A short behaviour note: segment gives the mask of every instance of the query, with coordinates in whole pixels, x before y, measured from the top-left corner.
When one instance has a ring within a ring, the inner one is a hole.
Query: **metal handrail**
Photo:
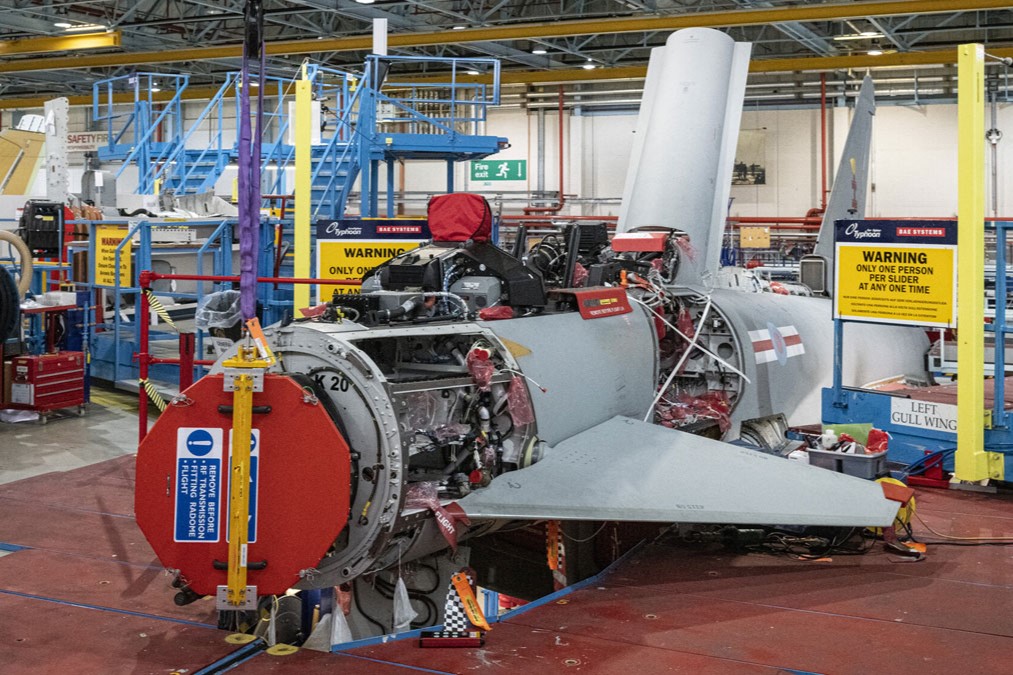
[[[225,96],[230,88],[236,85],[238,74],[230,72],[226,76],[225,82],[219,89],[197,117],[175,147],[174,151],[161,166],[157,169],[152,177],[153,182],[161,177],[168,176],[170,166],[180,178],[180,185],[185,186],[187,179],[191,176],[193,169],[203,161],[207,153],[214,149],[219,155],[216,160],[221,161],[220,153],[223,151],[221,122],[219,122],[215,142],[210,143],[197,157],[191,167],[187,170],[186,153],[188,142],[213,110],[217,110],[221,121],[221,109]]]
[[[340,95],[341,104],[336,118],[339,124],[335,131],[336,140],[349,140],[343,138],[346,126],[351,130],[350,123],[342,124],[342,120],[349,117],[355,100],[348,97],[349,85],[358,81],[358,77],[344,71],[323,67],[318,64],[306,64],[306,77],[315,87],[318,100],[326,99],[326,94],[332,91]],[[281,142],[288,130],[291,121],[291,117],[285,116],[278,132],[278,139],[268,156],[262,159],[262,171],[273,161],[280,167],[289,166],[294,160],[295,145],[285,144]],[[270,191],[276,193],[285,193],[285,171],[278,171]],[[324,80],[324,75],[334,75],[340,80],[338,85],[328,85]]]
[[[361,130],[354,128],[352,124],[353,114],[360,118],[355,112],[357,104],[361,104],[362,92],[369,89],[369,75],[368,70],[351,95],[338,118],[335,131],[317,162],[311,177],[311,190],[317,189],[316,182],[329,156],[334,153],[336,161],[331,164],[334,170],[322,191],[326,193],[333,191],[338,175],[338,169],[348,160],[348,168],[338,200],[331,200],[332,209],[343,203],[354,180],[354,175],[359,169],[358,152]],[[313,218],[317,217],[323,204],[323,199],[313,209]],[[342,140],[341,128],[349,129],[349,140]],[[340,155],[336,154],[339,143],[343,145]]]
[[[117,146],[130,127],[134,127],[134,136],[133,145],[116,174],[118,178],[129,163],[140,160],[139,164],[163,162],[173,143],[163,146],[156,157],[147,156],[151,148],[152,139],[166,119],[173,118],[177,127],[177,132],[181,129],[181,107],[182,95],[189,83],[189,75],[170,75],[151,73],[139,73],[133,75],[116,77],[97,82],[93,87],[93,120],[98,121],[107,120],[109,137],[108,147],[113,148]],[[113,89],[114,83],[124,79],[133,84],[134,94],[134,107],[129,113],[118,114],[113,112]],[[165,79],[176,79],[174,95],[164,106],[157,116],[152,115],[151,107],[154,102],[152,95],[153,81],[155,77]],[[104,86],[107,100],[105,116],[99,113],[100,89]],[[117,134],[113,132],[113,119],[129,118]],[[141,166],[141,179],[138,184],[138,192],[151,186],[144,179],[145,169]],[[141,97],[141,81],[147,78],[147,101]],[[142,128],[139,119],[139,115],[150,117]],[[172,133],[174,138],[178,138],[178,133]]]

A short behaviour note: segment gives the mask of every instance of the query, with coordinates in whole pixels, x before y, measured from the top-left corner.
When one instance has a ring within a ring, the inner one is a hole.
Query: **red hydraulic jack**
[[[945,489],[949,489],[950,485],[950,480],[948,474],[943,468],[943,456],[940,455],[927,462],[925,469],[921,474],[908,476],[906,479],[907,484],[911,486],[928,487]],[[930,450],[925,454],[931,454]]]

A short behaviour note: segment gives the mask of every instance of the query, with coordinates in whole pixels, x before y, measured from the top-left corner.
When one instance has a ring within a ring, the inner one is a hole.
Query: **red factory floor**
[[[658,542],[642,549],[598,582],[495,624],[483,649],[418,649],[412,641],[400,641],[332,655],[302,651],[282,658],[259,653],[229,671],[238,674],[353,672],[362,673],[464,673],[508,667],[518,672],[610,674],[784,672],[852,673],[1012,673],[1013,629],[1013,546],[930,546],[926,560],[910,563],[876,548],[868,555],[836,557],[831,562],[800,562],[772,556],[703,553],[678,544]],[[105,675],[186,672],[193,674],[240,649],[224,641],[225,633],[215,629],[209,600],[176,608],[167,578],[131,518],[133,459],[126,457],[67,472],[51,473],[0,486],[0,549],[27,547],[0,558],[0,671],[6,674],[68,672]],[[968,537],[1013,537],[1013,499],[968,493],[921,491],[918,495],[920,515],[937,531]]]

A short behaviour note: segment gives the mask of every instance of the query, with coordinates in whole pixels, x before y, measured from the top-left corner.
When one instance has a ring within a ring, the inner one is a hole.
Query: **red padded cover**
[[[492,214],[490,205],[485,198],[479,195],[467,193],[454,193],[432,197],[428,206],[428,223],[434,242],[462,242],[471,239],[477,242],[485,242],[490,239],[492,224]]]
[[[248,555],[250,563],[267,562],[265,569],[249,569],[248,584],[257,586],[258,595],[281,594],[301,580],[300,571],[316,566],[347,524],[350,500],[350,450],[323,406],[307,398],[300,384],[285,375],[266,374],[263,391],[254,394],[254,406],[270,406],[270,413],[253,415],[253,428],[257,431],[255,476],[251,475],[251,531]],[[227,584],[227,571],[215,569],[214,561],[228,562],[228,537],[231,413],[221,413],[220,406],[232,406],[232,393],[223,391],[223,375],[208,375],[186,390],[189,405],[169,405],[138,448],[135,499],[136,521],[165,568],[179,569],[195,593],[214,596],[217,586]],[[196,519],[201,530],[189,530]],[[189,438],[201,436],[191,445]]]

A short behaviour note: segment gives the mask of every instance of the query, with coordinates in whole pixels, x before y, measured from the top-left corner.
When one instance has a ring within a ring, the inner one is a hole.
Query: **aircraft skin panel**
[[[702,271],[704,275],[711,275],[717,272],[720,266],[721,243],[729,211],[732,176],[740,131],[752,44],[736,42],[733,49],[732,64],[729,74],[728,96],[725,111],[725,118],[718,155],[717,181],[712,208],[711,229],[704,264]]]
[[[786,413],[789,425],[810,424],[822,420],[822,388],[832,386],[833,340],[832,304],[828,299],[720,289],[712,291],[713,302],[727,319],[742,342],[740,346],[745,355],[743,366],[752,383],[746,386],[732,414],[733,424],[782,412]],[[924,331],[915,327],[866,324],[845,325],[845,344],[849,347],[843,363],[843,381],[846,386],[861,386],[870,382],[900,375],[922,375],[925,371],[924,354],[930,343]],[[794,331],[799,338],[798,352],[788,348],[781,358],[771,353],[768,347],[758,347],[752,336],[769,330],[772,325],[786,336]]]
[[[623,224],[626,222],[633,191],[636,184],[644,145],[648,130],[649,114],[639,114],[631,150],[631,156],[628,167],[618,219],[619,231],[627,229]],[[651,51],[641,102],[641,110],[649,111],[653,108],[661,83],[665,47],[655,47]]]
[[[461,500],[458,504],[474,519],[601,520],[697,523],[837,526],[886,526],[892,523],[899,505],[884,498],[880,484],[624,417],[616,417],[568,439],[547,451],[546,457],[531,467],[499,476],[488,487]]]

